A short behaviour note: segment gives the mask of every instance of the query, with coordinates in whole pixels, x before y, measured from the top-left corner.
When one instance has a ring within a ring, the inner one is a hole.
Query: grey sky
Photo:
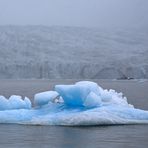
[[[140,26],[144,26],[148,25],[148,0],[0,0],[0,25],[11,24],[15,24],[24,25],[28,24],[35,25],[55,25],[74,26],[97,27],[123,27]]]

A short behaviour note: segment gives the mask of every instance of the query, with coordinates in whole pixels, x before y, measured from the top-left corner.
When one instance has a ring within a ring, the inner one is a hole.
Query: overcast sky
[[[148,26],[148,0],[0,0],[0,25],[10,24],[23,25],[29,24],[32,25],[54,25],[73,26],[96,27],[120,27],[143,26]]]

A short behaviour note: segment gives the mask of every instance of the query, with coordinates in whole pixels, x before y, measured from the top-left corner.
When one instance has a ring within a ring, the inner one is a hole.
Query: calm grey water
[[[71,127],[49,126],[31,126],[8,124],[0,124],[0,148],[21,148],[29,148],[27,147],[36,148],[80,148],[108,148],[106,147],[114,148],[131,148],[129,147],[138,148],[148,148],[148,125],[135,125],[113,126],[107,126],[85,127]],[[16,94],[30,97],[32,99],[34,94],[38,92],[48,90],[53,88],[54,84],[58,84],[60,83],[67,84],[72,83],[79,80],[0,80],[0,95],[4,95],[8,97],[13,94]],[[135,107],[148,110],[148,81],[143,82],[138,80],[126,81],[99,80],[93,80],[100,84],[104,88],[111,88],[115,89],[119,92],[122,91],[128,98],[129,102],[135,105]]]

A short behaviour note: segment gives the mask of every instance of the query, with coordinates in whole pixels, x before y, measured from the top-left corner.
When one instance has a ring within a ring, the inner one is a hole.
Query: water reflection
[[[1,124],[0,127],[0,141],[1,147],[23,147],[21,148],[30,147],[35,148],[46,147],[59,148],[57,147],[64,148],[74,148],[78,147],[82,148],[99,147],[104,147],[105,148],[109,146],[110,148],[114,148],[118,147],[122,148],[129,147],[133,147],[137,148],[142,147],[146,147],[148,144],[148,126],[146,125],[135,125],[117,126],[113,126],[79,127],[71,127],[49,126],[35,126],[13,125],[5,125]]]

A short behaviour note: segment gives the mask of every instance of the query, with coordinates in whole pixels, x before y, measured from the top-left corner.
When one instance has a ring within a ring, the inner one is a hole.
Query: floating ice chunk
[[[42,106],[49,103],[50,102],[54,102],[54,100],[60,95],[55,91],[45,91],[47,92],[43,92],[36,94],[35,93],[34,101],[35,105],[40,106]]]
[[[101,97],[97,95],[93,92],[90,92],[88,96],[86,98],[83,104],[84,106],[90,108],[88,107],[92,108],[90,107],[96,107],[101,105],[102,104]]]
[[[88,89],[98,95],[102,94],[100,93],[104,91],[103,90],[97,83],[89,81],[81,81],[76,83],[75,84],[75,85],[79,85],[84,86],[88,88],[90,88]]]
[[[101,92],[101,98],[103,102],[110,102],[112,98],[111,92],[110,94],[107,90],[105,90]]]
[[[25,96],[24,101],[26,105],[25,105],[27,109],[31,109],[32,105],[30,99],[26,97]]]
[[[114,90],[110,89],[108,92],[108,90],[104,90],[104,91],[101,95],[102,101],[107,102],[111,105],[112,104],[113,104],[126,107],[132,107],[132,105],[129,105],[127,101],[127,98],[122,96],[124,95],[122,93],[118,93]]]
[[[83,106],[83,103],[87,96],[90,92],[89,88],[88,90],[87,88],[84,84],[84,86],[78,85],[57,85],[56,84],[55,89],[60,95],[63,98],[65,105],[72,106]]]
[[[4,110],[8,108],[8,101],[4,96],[0,96],[0,110]]]
[[[55,91],[57,91],[63,99],[65,104],[69,106],[83,106],[83,104],[86,98],[89,94],[91,92],[95,93],[98,97],[100,95],[103,90],[103,89],[96,84],[96,83],[88,81],[81,81],[76,83],[74,84],[76,85],[56,85],[55,87]]]
[[[54,89],[58,92],[52,91],[40,93],[35,95],[35,103],[39,106],[43,106],[38,108],[31,108],[31,103],[29,99],[25,97],[24,102],[21,98],[21,96],[11,96],[9,100],[2,96],[0,96],[0,123],[13,123],[30,124],[37,125],[35,124],[48,125],[69,125],[73,126],[86,125],[100,125],[123,124],[135,124],[144,123],[148,124],[148,111],[136,109],[128,103],[126,97],[123,97],[122,93],[118,93],[114,90],[104,90],[95,83],[91,82],[80,82],[73,85],[56,85]],[[53,100],[55,102],[56,97],[60,98],[58,101],[63,103],[52,103]],[[47,104],[49,105],[44,105]]]
[[[31,101],[26,97],[25,96],[25,101],[24,99],[23,101],[21,96],[13,95],[9,98],[8,103],[9,101],[9,109],[30,109],[31,107]]]
[[[118,93],[114,90],[110,89],[111,90],[104,90],[99,86],[96,83],[87,81],[80,81],[82,82],[78,82],[73,85],[57,85],[56,84],[55,89],[60,95],[63,99],[65,104],[68,106],[74,106],[79,108],[81,106],[85,107],[89,106],[93,107],[93,106],[95,107],[99,105],[100,105],[100,98],[104,105],[110,105],[114,104],[122,106],[130,106],[127,101],[127,100],[123,95],[122,93]],[[88,98],[86,97],[89,96]],[[92,103],[93,105],[90,104]]]
[[[23,101],[21,96],[12,95],[9,99],[9,109],[17,109],[24,108],[25,104],[25,102]]]
[[[98,103],[100,106],[100,99],[105,102],[110,101],[112,97],[108,91],[104,91],[101,87],[96,84],[96,83],[88,81],[82,81],[78,82],[73,85],[57,85],[55,86],[55,90],[61,95],[63,99],[65,104],[69,106],[73,106],[77,107],[82,106],[88,106],[90,105],[91,107],[94,106],[98,106]],[[87,97],[88,95],[88,99]],[[92,97],[92,101],[91,99]],[[95,104],[96,101],[96,105]]]
[[[0,96],[0,110],[5,110],[20,109],[30,109],[31,107],[31,102],[26,96],[24,101],[23,99],[22,101],[22,97],[20,96],[13,95],[8,99],[7,100],[4,96]]]

